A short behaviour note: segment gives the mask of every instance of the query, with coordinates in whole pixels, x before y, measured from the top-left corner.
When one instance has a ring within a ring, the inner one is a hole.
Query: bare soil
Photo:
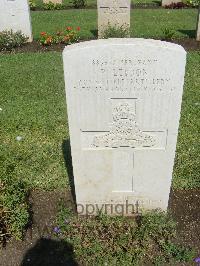
[[[199,255],[200,255],[200,189],[194,189],[192,190],[175,190],[171,192],[169,204],[169,208],[175,221],[177,222],[177,229],[179,240],[184,245],[193,247],[197,250]]]
[[[74,258],[73,247],[62,240],[59,241],[54,238],[52,232],[54,227],[56,226],[55,221],[60,202],[61,201],[65,202],[66,206],[74,208],[73,199],[71,192],[56,191],[52,192],[36,191],[31,192],[30,200],[33,214],[32,221],[33,221],[25,236],[24,241],[11,240],[4,249],[0,251],[1,262],[0,263],[1,266],[46,266],[79,265]],[[194,190],[177,190],[171,191],[169,206],[171,212],[178,225],[177,229],[178,233],[178,237],[177,241],[187,246],[193,247],[200,253],[200,189]]]

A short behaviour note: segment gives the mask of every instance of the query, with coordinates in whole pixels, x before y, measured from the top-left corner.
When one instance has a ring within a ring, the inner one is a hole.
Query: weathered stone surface
[[[200,6],[199,9],[197,21],[197,32],[196,37],[197,41],[200,41]]]
[[[51,2],[55,4],[62,4],[62,0],[43,0],[43,3],[50,3]]]
[[[123,210],[127,209],[127,204],[133,204],[135,209],[152,209],[159,208],[167,210],[173,168],[181,106],[186,58],[186,51],[180,46],[175,44],[153,40],[137,39],[110,39],[82,43],[66,47],[63,54],[69,124],[77,204],[79,213],[84,214],[89,212],[94,213],[99,209],[106,210],[105,204],[110,204],[109,212],[117,213],[118,204],[123,204]],[[129,205],[128,212],[133,208]]]
[[[27,0],[1,0],[0,9],[0,31],[8,30],[19,31],[20,31],[28,37],[30,42],[32,41],[32,33],[31,22],[29,5]]]
[[[162,0],[162,6],[166,6],[169,5],[173,3],[178,3],[183,1],[181,0]]]
[[[99,0],[97,1],[98,7],[98,35],[100,39],[103,35],[103,33],[108,26],[109,25],[113,27],[121,27],[121,26],[128,29],[130,28],[130,0]]]

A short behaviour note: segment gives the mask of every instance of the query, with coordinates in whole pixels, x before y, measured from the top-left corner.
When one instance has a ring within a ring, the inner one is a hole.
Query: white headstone
[[[27,0],[0,0],[0,31],[9,30],[13,30],[14,32],[19,31],[20,31],[29,38],[29,41],[32,41],[32,33],[31,22],[29,5]]]
[[[186,52],[180,45],[155,40],[135,39],[109,39],[87,42],[66,47],[63,54],[70,136],[77,205],[79,214],[89,212],[94,213],[105,204],[112,204],[114,211],[117,204],[134,204],[145,210],[159,208],[167,210],[173,168],[181,107],[186,59]]]
[[[173,3],[179,3],[183,1],[181,0],[162,0],[162,6],[167,6],[172,4]]]
[[[197,41],[200,41],[200,6],[199,9],[197,21],[197,32],[196,37]]]
[[[107,28],[109,24],[112,27],[122,27],[128,29],[130,28],[130,0],[99,0],[97,1],[98,7],[98,35],[100,39],[103,35],[104,32]]]
[[[62,0],[43,0],[43,3],[51,3],[58,4],[62,4]]]

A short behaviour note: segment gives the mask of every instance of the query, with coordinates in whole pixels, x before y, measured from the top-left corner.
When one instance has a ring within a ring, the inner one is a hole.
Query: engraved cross
[[[163,135],[167,133],[164,131],[151,131],[145,132],[140,129],[137,123],[136,118],[135,108],[129,104],[129,99],[118,99],[117,104],[113,109],[112,114],[112,122],[110,127],[110,131],[103,132],[87,131],[82,131],[83,134],[87,133],[86,136],[85,141],[90,148],[89,149],[96,149],[100,150],[104,149],[113,149],[113,174],[114,178],[113,183],[113,192],[135,192],[134,183],[134,166],[135,162],[134,158],[135,156],[134,151],[140,149],[160,149],[165,147],[166,143],[165,144],[166,138],[163,138]],[[119,164],[123,161],[123,167]]]

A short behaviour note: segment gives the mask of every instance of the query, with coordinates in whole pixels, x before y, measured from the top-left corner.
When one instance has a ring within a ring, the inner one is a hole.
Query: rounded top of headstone
[[[110,46],[119,46],[117,45],[144,47],[148,47],[171,50],[178,52],[186,53],[185,49],[180,45],[169,42],[157,40],[150,39],[136,38],[113,38],[109,39],[103,39],[88,41],[75,44],[68,46],[66,46],[63,52],[63,54],[70,52],[68,51],[76,50],[80,50],[86,48],[94,48]]]
[[[97,0],[98,6],[102,6],[113,7],[117,6],[126,7],[130,6],[131,1],[129,0]]]

